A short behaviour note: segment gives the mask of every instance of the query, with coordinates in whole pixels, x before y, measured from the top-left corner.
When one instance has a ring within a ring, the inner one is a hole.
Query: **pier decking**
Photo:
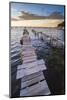
[[[43,59],[37,60],[37,57],[35,52],[35,48],[32,46],[31,41],[31,40],[28,34],[24,34],[23,37],[23,43],[21,52],[22,64],[22,65],[17,66],[17,72],[16,79],[21,79],[21,85],[20,92],[20,96],[28,96],[43,95],[49,95],[50,93],[50,91],[47,83],[43,74],[43,70],[47,70],[45,63]]]

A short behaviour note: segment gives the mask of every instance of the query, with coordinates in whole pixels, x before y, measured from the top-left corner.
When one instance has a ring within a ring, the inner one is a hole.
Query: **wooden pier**
[[[21,52],[22,64],[22,65],[17,66],[17,73],[16,77],[17,81],[19,79],[21,79],[21,85],[20,92],[20,96],[28,96],[43,95],[50,95],[50,91],[47,83],[43,74],[43,70],[47,70],[45,63],[43,59],[37,60],[37,57],[35,52],[35,48],[32,46],[31,41],[31,40],[28,34],[24,34],[23,37],[23,43]]]

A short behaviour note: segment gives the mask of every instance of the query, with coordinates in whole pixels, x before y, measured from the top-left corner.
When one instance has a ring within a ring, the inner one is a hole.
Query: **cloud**
[[[41,16],[27,12],[21,11],[21,15],[17,16],[21,19],[20,20],[26,19],[24,20],[30,20],[33,19],[31,20],[38,19],[63,19],[65,17],[59,12],[54,12],[52,13],[48,16]]]
[[[29,20],[34,19],[41,19],[45,18],[45,16],[41,16],[27,12],[22,11],[20,16],[17,16],[21,19]]]
[[[20,16],[21,12],[14,8],[11,8],[11,17],[16,17],[20,18],[17,16]]]
[[[18,19],[13,17],[10,19],[13,21],[18,21]]]
[[[48,17],[48,18],[55,19],[63,19],[65,17],[59,12],[55,12],[51,13]]]
[[[19,16],[21,15],[21,12],[14,8],[11,8],[11,20],[13,21],[17,21],[21,19],[17,16]]]

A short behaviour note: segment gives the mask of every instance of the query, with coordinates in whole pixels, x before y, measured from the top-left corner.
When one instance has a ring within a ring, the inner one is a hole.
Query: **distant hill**
[[[58,24],[57,28],[58,27],[59,28],[63,28],[65,26],[65,22],[63,21],[62,23]]]

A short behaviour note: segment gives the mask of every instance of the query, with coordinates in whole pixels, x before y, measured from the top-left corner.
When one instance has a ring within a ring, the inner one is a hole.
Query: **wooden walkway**
[[[24,36],[23,34],[23,44],[21,52],[22,63],[24,64],[17,66],[17,72],[16,79],[21,79],[21,83],[20,96],[28,96],[43,95],[49,95],[50,94],[50,90],[49,89],[46,81],[42,71],[45,70],[46,70],[45,61],[44,63],[43,59],[39,60],[37,60],[37,57],[35,52],[35,48],[33,46],[32,48],[31,40],[29,36],[30,35],[25,34]]]

